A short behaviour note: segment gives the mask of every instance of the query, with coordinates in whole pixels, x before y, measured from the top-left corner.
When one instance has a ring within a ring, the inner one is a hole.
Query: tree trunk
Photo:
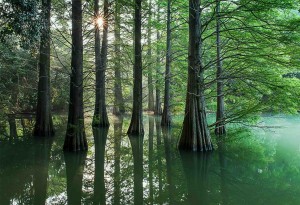
[[[51,0],[42,0],[42,13],[43,17],[42,19],[44,27],[41,36],[39,60],[39,74],[38,89],[38,93],[36,113],[36,120],[33,133],[34,136],[50,136],[54,135],[54,131],[51,112],[51,108],[50,85],[50,28],[51,6]]]
[[[14,115],[10,115],[9,114],[8,119],[10,130],[10,138],[13,139],[17,138],[18,137],[17,130],[16,122],[15,117]]]
[[[105,163],[105,150],[108,132],[108,128],[94,128],[93,130],[95,149],[95,165],[94,186],[94,197],[93,204],[106,204],[106,195],[105,182],[104,175],[105,167],[104,169]]]
[[[166,63],[165,78],[165,82],[164,101],[164,105],[161,124],[163,126],[170,126],[171,122],[170,105],[170,83],[171,73],[170,69],[171,61],[171,18],[171,0],[168,0],[167,17],[167,44]]]
[[[152,51],[151,46],[152,24],[152,13],[151,9],[153,5],[152,6],[151,0],[149,0],[148,7],[149,13],[148,18],[147,39],[148,49],[147,53],[148,63],[148,111],[154,111],[154,99],[153,82],[152,63]]]
[[[200,12],[200,0],[189,0],[189,47],[188,70],[188,82],[186,99],[186,103],[185,114],[181,136],[179,143],[179,149],[191,150],[196,151],[209,151],[213,149],[213,146],[211,141],[210,132],[207,123],[205,108],[204,85],[204,69],[201,62],[201,35]]]
[[[217,106],[216,119],[215,134],[219,136],[226,134],[226,131],[224,121],[224,106],[225,108],[224,102],[223,83],[222,59],[221,54],[221,48],[220,29],[220,0],[216,0],[216,11],[217,23],[216,28],[217,42],[216,40],[217,46],[217,71],[216,75],[217,81]]]
[[[122,90],[122,83],[120,67],[121,67],[120,59],[121,51],[120,45],[121,41],[120,26],[120,19],[121,21],[120,13],[120,9],[121,5],[120,4],[120,0],[116,0],[115,5],[115,29],[114,33],[115,37],[115,43],[114,47],[115,51],[115,68],[114,92],[114,101],[113,114],[116,115],[121,115],[125,113],[125,108]]]
[[[142,112],[142,57],[141,52],[142,54],[141,43],[141,0],[135,0],[135,14],[134,27],[135,29],[134,34],[135,32],[134,39],[135,48],[134,55],[135,53],[134,62],[134,78],[133,99],[133,107],[131,121],[129,128],[127,133],[130,135],[143,135],[144,133],[143,123]]]
[[[156,115],[160,115],[162,114],[161,103],[161,93],[160,86],[158,82],[161,75],[160,68],[161,68],[160,63],[160,50],[158,44],[156,49],[157,53],[156,62],[156,85],[155,83],[156,93],[155,107],[154,114]],[[157,23],[161,22],[160,21],[160,8],[158,3],[157,18]],[[157,30],[157,42],[159,42],[160,37],[160,33],[158,28]]]
[[[93,121],[93,126],[96,127],[109,127],[109,123],[108,118],[106,107],[106,99],[105,92],[106,94],[105,85],[105,73],[107,65],[107,55],[108,39],[107,41],[108,35],[108,14],[109,16],[108,9],[109,5],[108,0],[104,0],[104,15],[103,34],[101,52],[100,56],[99,57],[100,44],[101,43],[96,41],[100,41],[99,32],[100,28],[96,28],[95,31],[95,50],[96,72],[96,94],[95,111]],[[94,10],[96,15],[98,16],[99,11],[98,4],[98,0],[95,0],[95,6]]]
[[[82,8],[81,0],[72,0],[72,53],[71,68],[72,68],[70,84],[70,94],[69,111],[67,129],[66,136],[64,144],[64,150],[69,151],[76,151],[87,150],[88,148],[87,142],[85,134],[84,123],[83,98],[83,48],[82,25]]]

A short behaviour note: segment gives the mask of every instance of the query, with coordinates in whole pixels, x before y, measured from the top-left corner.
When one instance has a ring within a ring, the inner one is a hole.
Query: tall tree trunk
[[[121,45],[120,47],[121,40],[120,25],[121,21],[120,12],[121,3],[120,0],[116,0],[115,5],[115,28],[114,32],[115,38],[115,43],[114,47],[115,51],[115,62],[114,60],[115,65],[114,72],[115,70],[114,90],[114,101],[113,114],[116,115],[120,115],[125,113],[125,108],[122,90],[122,83],[120,67],[121,67],[120,59],[121,51]]]
[[[109,13],[108,9],[109,5],[108,0],[104,0],[104,15],[103,34],[101,52],[100,56],[99,56],[100,44],[99,42],[96,42],[98,40],[100,40],[100,36],[97,40],[97,35],[99,36],[99,29],[101,28],[97,28],[95,29],[95,45],[96,73],[96,94],[95,111],[93,121],[93,126],[98,127],[109,127],[109,123],[108,118],[106,107],[106,99],[105,92],[106,94],[105,85],[105,73],[107,65],[107,61],[108,35],[108,17]],[[97,8],[99,3],[98,0],[95,0],[95,8],[94,10],[96,15],[98,16],[99,8]]]
[[[157,57],[156,58],[156,80],[155,87],[156,91],[155,107],[154,114],[156,115],[160,115],[162,114],[161,103],[161,92],[159,82],[158,82],[161,75],[160,68],[161,68],[160,63],[160,51],[159,46],[157,45],[156,52]],[[157,16],[157,23],[161,22],[160,21],[160,7],[158,3]],[[157,30],[156,36],[157,44],[158,44],[158,43],[160,39],[160,33],[158,28]]]
[[[149,15],[148,13],[147,39],[148,49],[147,53],[148,63],[148,111],[154,111],[154,99],[153,82],[152,63],[152,50],[151,46],[152,40],[151,42],[152,28],[152,10],[151,10],[153,5],[151,0],[149,0],[148,5]]]
[[[38,91],[38,95],[36,113],[36,120],[33,132],[34,136],[50,136],[54,135],[54,131],[51,112],[51,108],[50,85],[50,27],[51,5],[51,0],[42,0],[42,13],[43,17],[42,19],[44,28],[42,32],[40,45],[39,64],[39,72]]]
[[[142,54],[141,43],[141,1],[143,0],[135,0],[135,5],[134,3],[135,8],[134,29],[135,29],[134,42],[135,47],[134,54],[135,54],[134,61],[134,78],[133,99],[133,107],[131,120],[129,128],[127,133],[130,135],[143,135],[144,133],[143,123],[142,112],[142,57],[141,52]]]
[[[64,150],[69,151],[76,151],[87,150],[88,148],[87,142],[85,134],[84,123],[83,96],[83,48],[82,25],[82,5],[81,0],[72,0],[72,53],[71,68],[72,68],[70,84],[70,94],[69,111],[67,129],[66,136],[64,144]]]
[[[165,82],[164,101],[164,105],[161,124],[163,126],[170,126],[171,122],[170,105],[170,88],[171,70],[170,72],[171,60],[172,56],[171,55],[171,0],[168,0],[167,13],[167,44],[166,63],[165,78]]]
[[[201,58],[201,37],[200,4],[200,0],[189,0],[189,46],[188,69],[188,82],[186,99],[186,103],[185,114],[181,136],[179,143],[179,149],[183,149],[197,151],[209,151],[213,149],[213,146],[211,141],[210,132],[207,123],[205,107],[204,86],[204,69],[202,65]]]
[[[93,130],[95,149],[95,165],[94,186],[94,195],[93,204],[99,204],[103,205],[106,204],[106,196],[105,181],[104,177],[105,165],[105,150],[108,132],[108,128],[94,128]]]
[[[220,0],[216,0],[216,15],[217,19],[216,26],[216,33],[217,41],[216,39],[217,49],[217,71],[216,75],[217,81],[217,106],[216,119],[215,134],[219,136],[226,134],[226,131],[224,121],[224,106],[225,108],[224,102],[223,83],[222,59],[221,54],[221,46],[220,27]]]

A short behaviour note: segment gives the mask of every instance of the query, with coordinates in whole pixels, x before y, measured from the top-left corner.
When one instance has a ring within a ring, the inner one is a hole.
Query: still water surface
[[[151,117],[145,117],[145,129],[146,133],[143,138],[129,137],[125,134],[129,124],[129,118],[113,119],[109,130],[101,129],[87,130],[87,134],[90,148],[87,153],[64,153],[62,149],[65,126],[58,129],[56,137],[49,139],[34,139],[30,137],[11,140],[1,140],[0,145],[0,205],[17,204],[132,204],[140,205],[145,204],[195,204],[199,205],[222,204],[244,205],[248,204],[293,205],[300,204],[300,116],[268,116],[262,117],[259,127],[247,131],[236,128],[228,134],[224,142],[215,143],[215,151],[209,154],[193,153],[180,153],[176,148],[181,127],[176,126],[169,130],[162,130],[158,119]]]

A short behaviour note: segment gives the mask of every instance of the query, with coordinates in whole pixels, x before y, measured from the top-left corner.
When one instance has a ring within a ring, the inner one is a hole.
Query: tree
[[[221,49],[220,28],[221,24],[220,19],[220,0],[216,0],[216,35],[217,57],[216,62],[217,60],[217,70],[216,74],[217,84],[217,104],[216,119],[215,134],[219,136],[224,134],[226,133],[224,121],[224,106],[223,79],[222,60],[221,53]]]
[[[83,151],[88,149],[87,141],[86,139],[84,125],[83,95],[83,48],[82,25],[82,5],[81,0],[72,0],[72,51],[71,70],[70,89],[70,93],[69,112],[68,117],[67,130],[63,149],[66,151]]]
[[[0,41],[4,41],[8,37],[10,37],[14,35],[18,36],[21,47],[28,48],[35,48],[36,44],[40,38],[40,31],[43,30],[43,22],[42,24],[39,17],[40,11],[40,6],[39,1],[33,0],[2,0],[0,6]],[[46,2],[42,0],[43,8]]]
[[[160,52],[161,52],[159,47],[158,42],[160,38],[160,31],[157,27],[156,36],[157,45],[156,50],[156,73],[155,94],[156,92],[155,99],[155,107],[154,114],[156,115],[160,115],[162,114],[161,103],[161,94],[160,85],[158,81],[159,81],[159,77],[161,74],[160,67],[161,69],[160,60]],[[160,22],[160,7],[158,3],[157,13],[156,20],[158,25]]]
[[[201,41],[201,21],[200,0],[189,0],[189,46],[188,69],[188,84],[186,98],[186,102],[185,113],[182,132],[178,147],[181,149],[197,151],[209,151],[213,149],[213,146],[211,141],[210,134],[207,123],[205,107],[204,84],[204,69],[202,64]]]
[[[36,136],[50,136],[54,135],[54,131],[52,119],[51,108],[50,85],[50,21],[51,13],[50,15],[51,7],[51,0],[42,0],[42,12],[43,30],[41,34],[40,48],[39,61],[39,74],[38,91],[38,95],[36,111],[36,120],[34,129],[33,134]]]
[[[115,22],[114,26],[115,26],[114,32],[115,40],[114,50],[115,54],[114,68],[115,74],[114,72],[115,77],[114,82],[114,101],[113,114],[118,115],[124,114],[125,112],[125,108],[123,96],[122,87],[122,83],[120,67],[121,67],[120,59],[119,55],[121,54],[121,45],[120,47],[121,39],[121,35],[120,31],[121,23],[120,10],[121,4],[120,0],[116,0],[115,3],[115,13],[114,11],[115,18]]]
[[[141,1],[143,0],[135,0],[135,5],[134,3],[135,8],[134,29],[134,78],[133,99],[133,107],[131,120],[129,128],[127,133],[131,135],[143,135],[144,133],[143,123],[142,112],[142,59],[141,52],[142,54],[141,43]]]
[[[154,111],[154,92],[153,87],[154,89],[153,82],[152,63],[152,47],[151,49],[152,43],[151,39],[152,31],[152,10],[151,10],[153,5],[151,0],[149,0],[148,5],[148,18],[147,35],[147,39],[148,49],[147,53],[148,65],[148,110],[150,111]]]
[[[108,32],[108,17],[109,13],[108,9],[109,5],[108,0],[104,0],[104,17],[105,22],[103,24],[103,34],[101,52],[100,51],[100,42],[99,30],[100,25],[96,25],[95,32],[95,53],[96,75],[96,96],[95,109],[93,121],[93,126],[102,127],[108,127],[109,124],[106,107],[105,84],[105,71],[107,66],[107,62]],[[99,17],[99,6],[98,8],[99,1],[95,0],[94,10],[95,14],[94,14],[96,19],[102,17]]]
[[[172,56],[171,55],[171,0],[168,0],[167,13],[167,37],[166,46],[167,44],[166,50],[167,48],[166,57],[166,61],[165,80],[164,101],[164,106],[162,116],[161,126],[170,126],[171,122],[170,103],[170,88],[171,70],[170,72],[171,60]]]

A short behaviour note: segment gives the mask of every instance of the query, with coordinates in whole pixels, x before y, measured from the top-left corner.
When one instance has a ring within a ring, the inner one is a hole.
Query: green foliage
[[[16,35],[20,38],[18,39],[22,47],[30,48],[34,47],[39,38],[40,31],[42,27],[41,22],[39,18],[40,13],[40,8],[39,1],[33,0],[2,0],[0,3],[0,40],[3,41],[7,40],[12,35]]]

